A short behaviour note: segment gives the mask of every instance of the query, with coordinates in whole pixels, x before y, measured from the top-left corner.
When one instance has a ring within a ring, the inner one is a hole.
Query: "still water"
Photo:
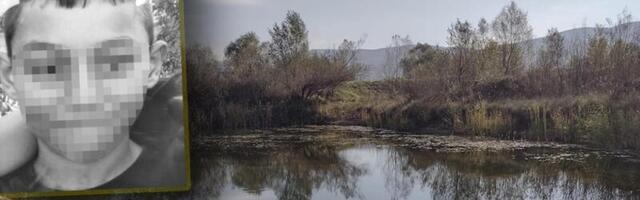
[[[500,151],[440,152],[434,150],[412,149],[396,143],[390,143],[361,136],[355,137],[344,134],[329,140],[315,138],[301,142],[293,142],[289,145],[285,140],[270,148],[254,148],[256,144],[245,144],[247,148],[239,147],[202,150],[194,153],[192,157],[194,185],[187,198],[244,200],[257,199],[273,200],[280,199],[382,199],[537,199],[638,199],[640,194],[640,162],[633,157],[600,151],[586,150],[564,150],[536,148]]]

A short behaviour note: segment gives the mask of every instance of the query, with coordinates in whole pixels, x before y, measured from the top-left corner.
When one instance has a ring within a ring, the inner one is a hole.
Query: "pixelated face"
[[[86,163],[95,161],[107,155],[121,142],[129,138],[129,130],[142,106],[146,89],[145,85],[151,69],[148,40],[144,28],[133,16],[129,7],[109,5],[98,7],[96,3],[83,9],[65,9],[41,7],[27,7],[23,9],[13,44],[12,62],[14,82],[20,107],[29,127],[39,140],[59,155],[75,162]]]

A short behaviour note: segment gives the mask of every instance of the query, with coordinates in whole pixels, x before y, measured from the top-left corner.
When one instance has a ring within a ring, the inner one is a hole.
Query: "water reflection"
[[[325,189],[331,192],[342,194],[344,198],[352,198],[357,197],[357,181],[359,177],[366,173],[365,169],[356,166],[339,156],[336,148],[330,146],[316,145],[288,148],[262,154],[244,154],[226,155],[222,159],[228,169],[227,174],[230,179],[230,183],[248,193],[259,196],[266,190],[270,190],[274,192],[278,199],[311,199],[314,190]]]
[[[508,152],[440,153],[405,149],[388,145],[362,145],[339,147],[323,144],[307,144],[300,146],[283,148],[261,152],[228,152],[218,157],[201,158],[205,167],[202,176],[195,185],[201,187],[212,187],[196,189],[196,193],[207,192],[208,198],[233,199],[408,199],[609,199],[627,198],[638,194],[640,179],[637,163],[614,157],[593,156],[579,161],[544,162],[527,159],[532,152]]]
[[[131,199],[135,198],[152,199],[276,199],[280,200],[331,199],[488,199],[640,199],[640,162],[631,158],[622,158],[616,155],[599,152],[535,149],[523,151],[493,152],[443,153],[424,150],[412,150],[393,143],[373,142],[370,138],[342,139],[332,136],[333,140],[315,139],[304,142],[281,145],[265,148],[255,148],[241,145],[228,149],[209,144],[210,149],[192,150],[192,167],[193,189],[187,193],[143,194],[112,196],[108,199]]]
[[[570,161],[559,163],[543,163],[536,161],[527,161],[519,158],[523,152],[498,153],[477,152],[471,153],[455,153],[443,154],[393,149],[386,149],[391,156],[387,158],[400,162],[386,162],[393,165],[386,168],[384,176],[394,178],[386,183],[395,186],[396,191],[403,191],[396,198],[401,199],[413,199],[408,197],[412,191],[406,190],[407,185],[418,184],[430,190],[430,196],[434,199],[612,199],[629,197],[637,193],[639,177],[637,173],[639,164],[635,163],[618,164],[626,162],[613,158],[607,159],[603,158],[595,159],[583,163]]]
[[[359,177],[366,173],[366,169],[354,165],[337,154],[340,150],[331,146],[315,145],[290,147],[267,152],[245,151],[227,151],[223,153],[212,153],[194,152],[192,156],[192,177],[194,182],[192,190],[187,193],[179,193],[158,195],[152,194],[125,195],[120,197],[124,199],[136,197],[148,197],[168,199],[246,199],[250,198],[267,199],[311,199],[317,190],[325,190],[331,193],[340,194],[342,199],[362,198],[357,191],[357,181]]]

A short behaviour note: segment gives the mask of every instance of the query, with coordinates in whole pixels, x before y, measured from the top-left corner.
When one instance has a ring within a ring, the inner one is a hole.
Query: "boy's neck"
[[[94,188],[102,185],[114,179],[128,169],[137,159],[141,155],[142,148],[129,139],[127,139],[120,144],[107,156],[95,162],[86,164],[75,163],[64,158],[52,152],[48,146],[38,140],[38,155],[33,166],[38,177],[38,181],[45,187],[56,190],[81,190]]]

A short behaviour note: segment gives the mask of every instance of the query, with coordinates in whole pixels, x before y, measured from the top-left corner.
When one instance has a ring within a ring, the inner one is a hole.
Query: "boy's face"
[[[28,4],[23,7],[12,44],[13,54],[11,58],[17,99],[28,125],[39,140],[59,155],[73,161],[85,163],[95,161],[105,156],[122,141],[128,139],[129,129],[141,108],[151,67],[147,32],[136,13],[136,7],[131,3],[115,5],[95,1],[84,8],[64,9],[52,5]]]

